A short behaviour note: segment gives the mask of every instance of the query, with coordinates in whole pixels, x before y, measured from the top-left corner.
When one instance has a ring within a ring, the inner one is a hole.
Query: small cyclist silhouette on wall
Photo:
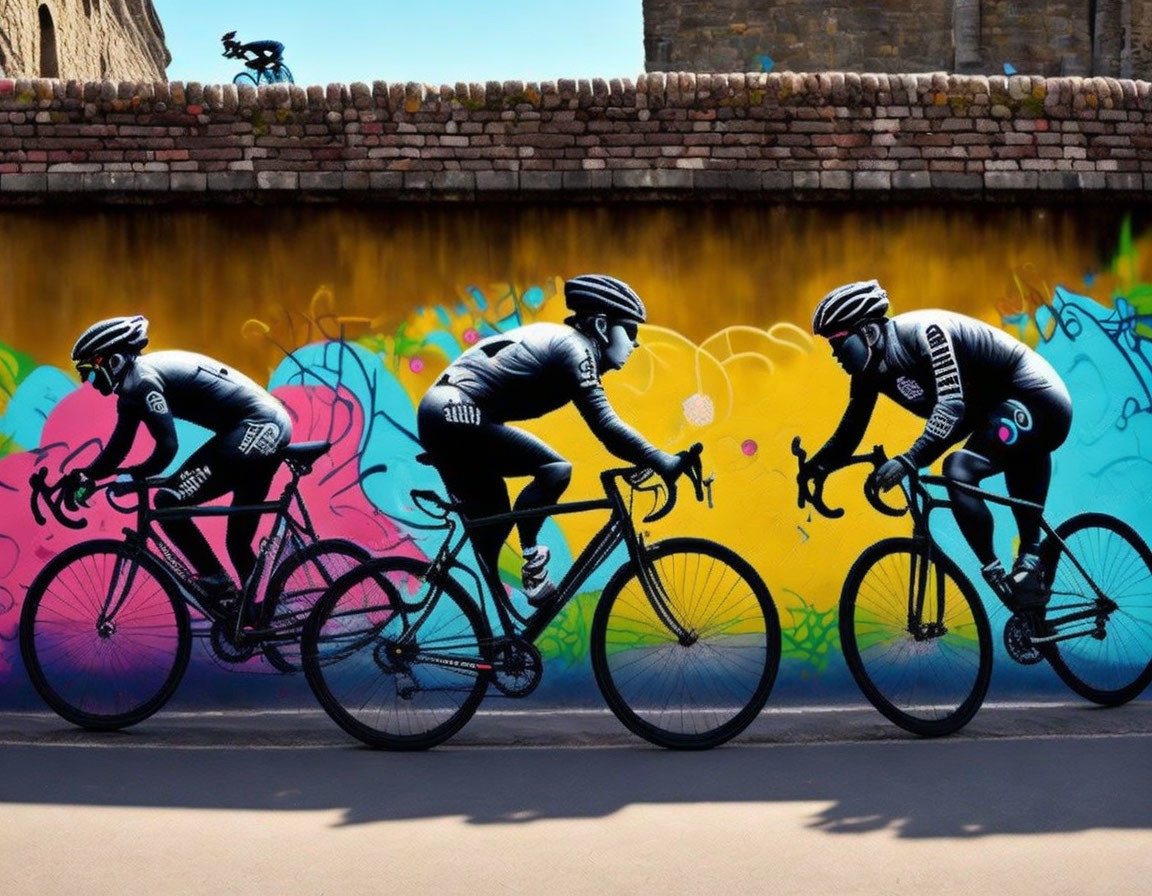
[[[236,31],[230,31],[221,37],[224,48],[223,56],[227,58],[243,59],[247,68],[252,71],[238,73],[233,79],[234,84],[250,83],[255,86],[279,83],[295,83],[291,71],[283,61],[284,45],[277,41],[265,40],[242,43],[235,39]]]

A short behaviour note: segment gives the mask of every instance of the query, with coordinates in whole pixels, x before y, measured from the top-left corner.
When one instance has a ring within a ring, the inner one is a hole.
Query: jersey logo
[[[578,383],[580,387],[593,387],[601,385],[596,369],[595,363],[590,352],[586,352],[584,357],[579,364],[578,371]]]
[[[167,404],[163,394],[158,391],[152,391],[146,395],[146,402],[150,411],[157,414],[165,414],[169,412]]]
[[[447,423],[474,425],[481,425],[481,412],[474,404],[462,402],[450,401],[444,407],[444,418]]]
[[[209,466],[205,465],[188,469],[181,472],[178,485],[175,491],[183,501],[187,501],[195,496],[199,489],[210,479],[212,472]]]
[[[896,387],[903,397],[909,400],[918,400],[924,397],[924,389],[914,380],[904,376],[900,376],[896,381]]]
[[[936,380],[937,402],[952,397],[963,400],[963,391],[955,356],[950,338],[938,324],[932,324],[924,331]]]
[[[1002,416],[995,424],[996,437],[1005,445],[1014,445],[1022,435],[1032,430],[1033,420],[1030,412],[1026,406],[1016,400],[1008,400],[1001,409]]]
[[[277,450],[281,434],[280,427],[274,423],[249,423],[240,447],[241,453],[246,454],[254,452],[262,456],[269,456]]]
[[[938,405],[927,420],[925,433],[942,441],[949,439],[959,421],[958,417]]]

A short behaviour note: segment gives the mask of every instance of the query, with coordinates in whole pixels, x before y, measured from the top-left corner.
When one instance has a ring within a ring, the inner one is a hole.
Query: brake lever
[[[47,518],[40,512],[38,499],[42,500],[57,522],[70,529],[78,530],[87,527],[88,521],[82,518],[74,519],[68,516],[61,507],[66,497],[59,483],[51,487],[47,485],[47,467],[42,467],[30,477],[32,513],[39,525],[47,525]]]
[[[801,438],[797,435],[792,442],[791,448],[798,461],[797,485],[798,489],[797,506],[802,509],[807,505],[811,505],[821,515],[831,519],[838,519],[844,515],[844,508],[830,508],[823,499],[823,492],[827,476],[821,477],[816,484],[809,484],[815,480],[808,480],[803,478],[803,472],[807,457],[807,453],[801,446]]]

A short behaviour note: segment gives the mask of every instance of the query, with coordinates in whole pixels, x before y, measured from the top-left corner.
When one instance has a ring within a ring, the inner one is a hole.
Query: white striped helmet
[[[141,315],[110,318],[97,322],[84,331],[77,340],[72,350],[71,359],[75,364],[92,364],[113,354],[137,355],[148,343],[148,320]]]
[[[818,304],[813,314],[812,330],[815,335],[828,336],[851,329],[861,322],[885,317],[890,306],[886,291],[874,279],[845,284],[829,292]]]
[[[646,321],[646,310],[642,301],[633,289],[621,280],[605,275],[587,274],[568,279],[564,285],[566,305],[574,314],[591,316],[602,315],[610,319],[642,323]]]

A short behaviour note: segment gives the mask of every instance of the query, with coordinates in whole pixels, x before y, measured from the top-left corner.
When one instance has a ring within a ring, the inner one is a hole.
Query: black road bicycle
[[[1094,512],[1077,514],[1053,529],[1042,516],[1042,506],[910,469],[902,487],[907,506],[891,507],[880,498],[873,474],[888,458],[878,445],[869,454],[850,457],[836,469],[858,464],[873,465],[864,487],[867,500],[878,512],[895,516],[911,514],[913,536],[883,539],[864,550],[848,572],[839,601],[839,631],[843,653],[855,680],[871,703],[893,723],[920,736],[943,736],[961,729],[982,705],[991,677],[993,651],[989,620],[975,588],[934,539],[928,526],[931,512],[952,503],[929,492],[928,486],[955,486],[994,503],[1036,511],[1045,536],[1039,552],[1044,609],[1004,602],[1011,614],[1002,636],[1007,653],[1016,662],[1028,665],[1046,660],[1063,682],[1077,694],[1100,705],[1118,706],[1138,696],[1152,680],[1152,552],[1131,526],[1111,516]],[[798,504],[812,506],[825,517],[838,518],[844,510],[828,508],[823,499],[823,479],[810,490],[802,476],[807,456],[796,437],[792,446],[801,470]]]
[[[778,668],[781,647],[778,616],[768,590],[755,570],[732,550],[706,539],[680,537],[648,544],[635,527],[631,511],[638,492],[660,490],[642,485],[651,471],[623,468],[600,474],[606,497],[454,522],[460,508],[430,491],[412,491],[413,501],[448,533],[432,561],[392,557],[373,560],[340,578],[317,605],[301,636],[305,676],[322,706],[345,731],[374,748],[429,749],[455,734],[472,716],[490,686],[507,697],[525,697],[537,687],[544,669],[535,641],[619,545],[625,544],[629,558],[613,575],[599,597],[590,631],[590,656],[596,680],[609,707],[628,729],[653,743],[669,748],[700,749],[721,744],[744,730],[766,703]],[[472,571],[458,560],[470,533],[483,526],[542,516],[607,510],[611,516],[567,571],[550,602],[522,617],[493,570]],[[683,454],[698,500],[711,499],[711,479],[703,480],[698,444]],[[642,519],[647,524],[668,514],[677,501],[674,482],[662,504]],[[494,609],[499,632],[491,631],[488,601]]]
[[[292,476],[278,500],[251,505],[153,508],[148,493],[169,481],[163,477],[136,483],[112,482],[95,488],[117,512],[136,515],[136,526],[123,528],[124,539],[87,540],[60,553],[45,566],[27,590],[19,626],[20,649],[33,685],[48,705],[67,721],[89,729],[114,730],[141,722],[162,707],[174,692],[188,666],[193,636],[207,638],[216,657],[227,663],[244,663],[260,649],[270,664],[281,672],[300,671],[299,631],[316,601],[341,574],[369,559],[369,552],[347,540],[318,538],[298,489],[299,481],[331,446],[326,442],[291,444],[282,454]],[[270,533],[259,545],[256,566],[241,594],[238,608],[226,613],[201,589],[188,567],[157,532],[155,523],[168,519],[240,514],[274,515]],[[61,482],[49,487],[45,467],[31,477],[33,514],[40,525],[46,522],[41,503],[66,527],[82,529],[88,521],[68,514]],[[199,612],[195,623],[190,619],[189,604]],[[135,502],[121,500],[134,494]]]
[[[232,83],[238,85],[248,84],[255,87],[280,83],[295,83],[291,71],[281,58],[258,55],[254,58],[249,58],[245,45],[235,39],[236,31],[229,31],[221,39],[224,48],[223,57],[243,60],[249,71],[236,74]]]

